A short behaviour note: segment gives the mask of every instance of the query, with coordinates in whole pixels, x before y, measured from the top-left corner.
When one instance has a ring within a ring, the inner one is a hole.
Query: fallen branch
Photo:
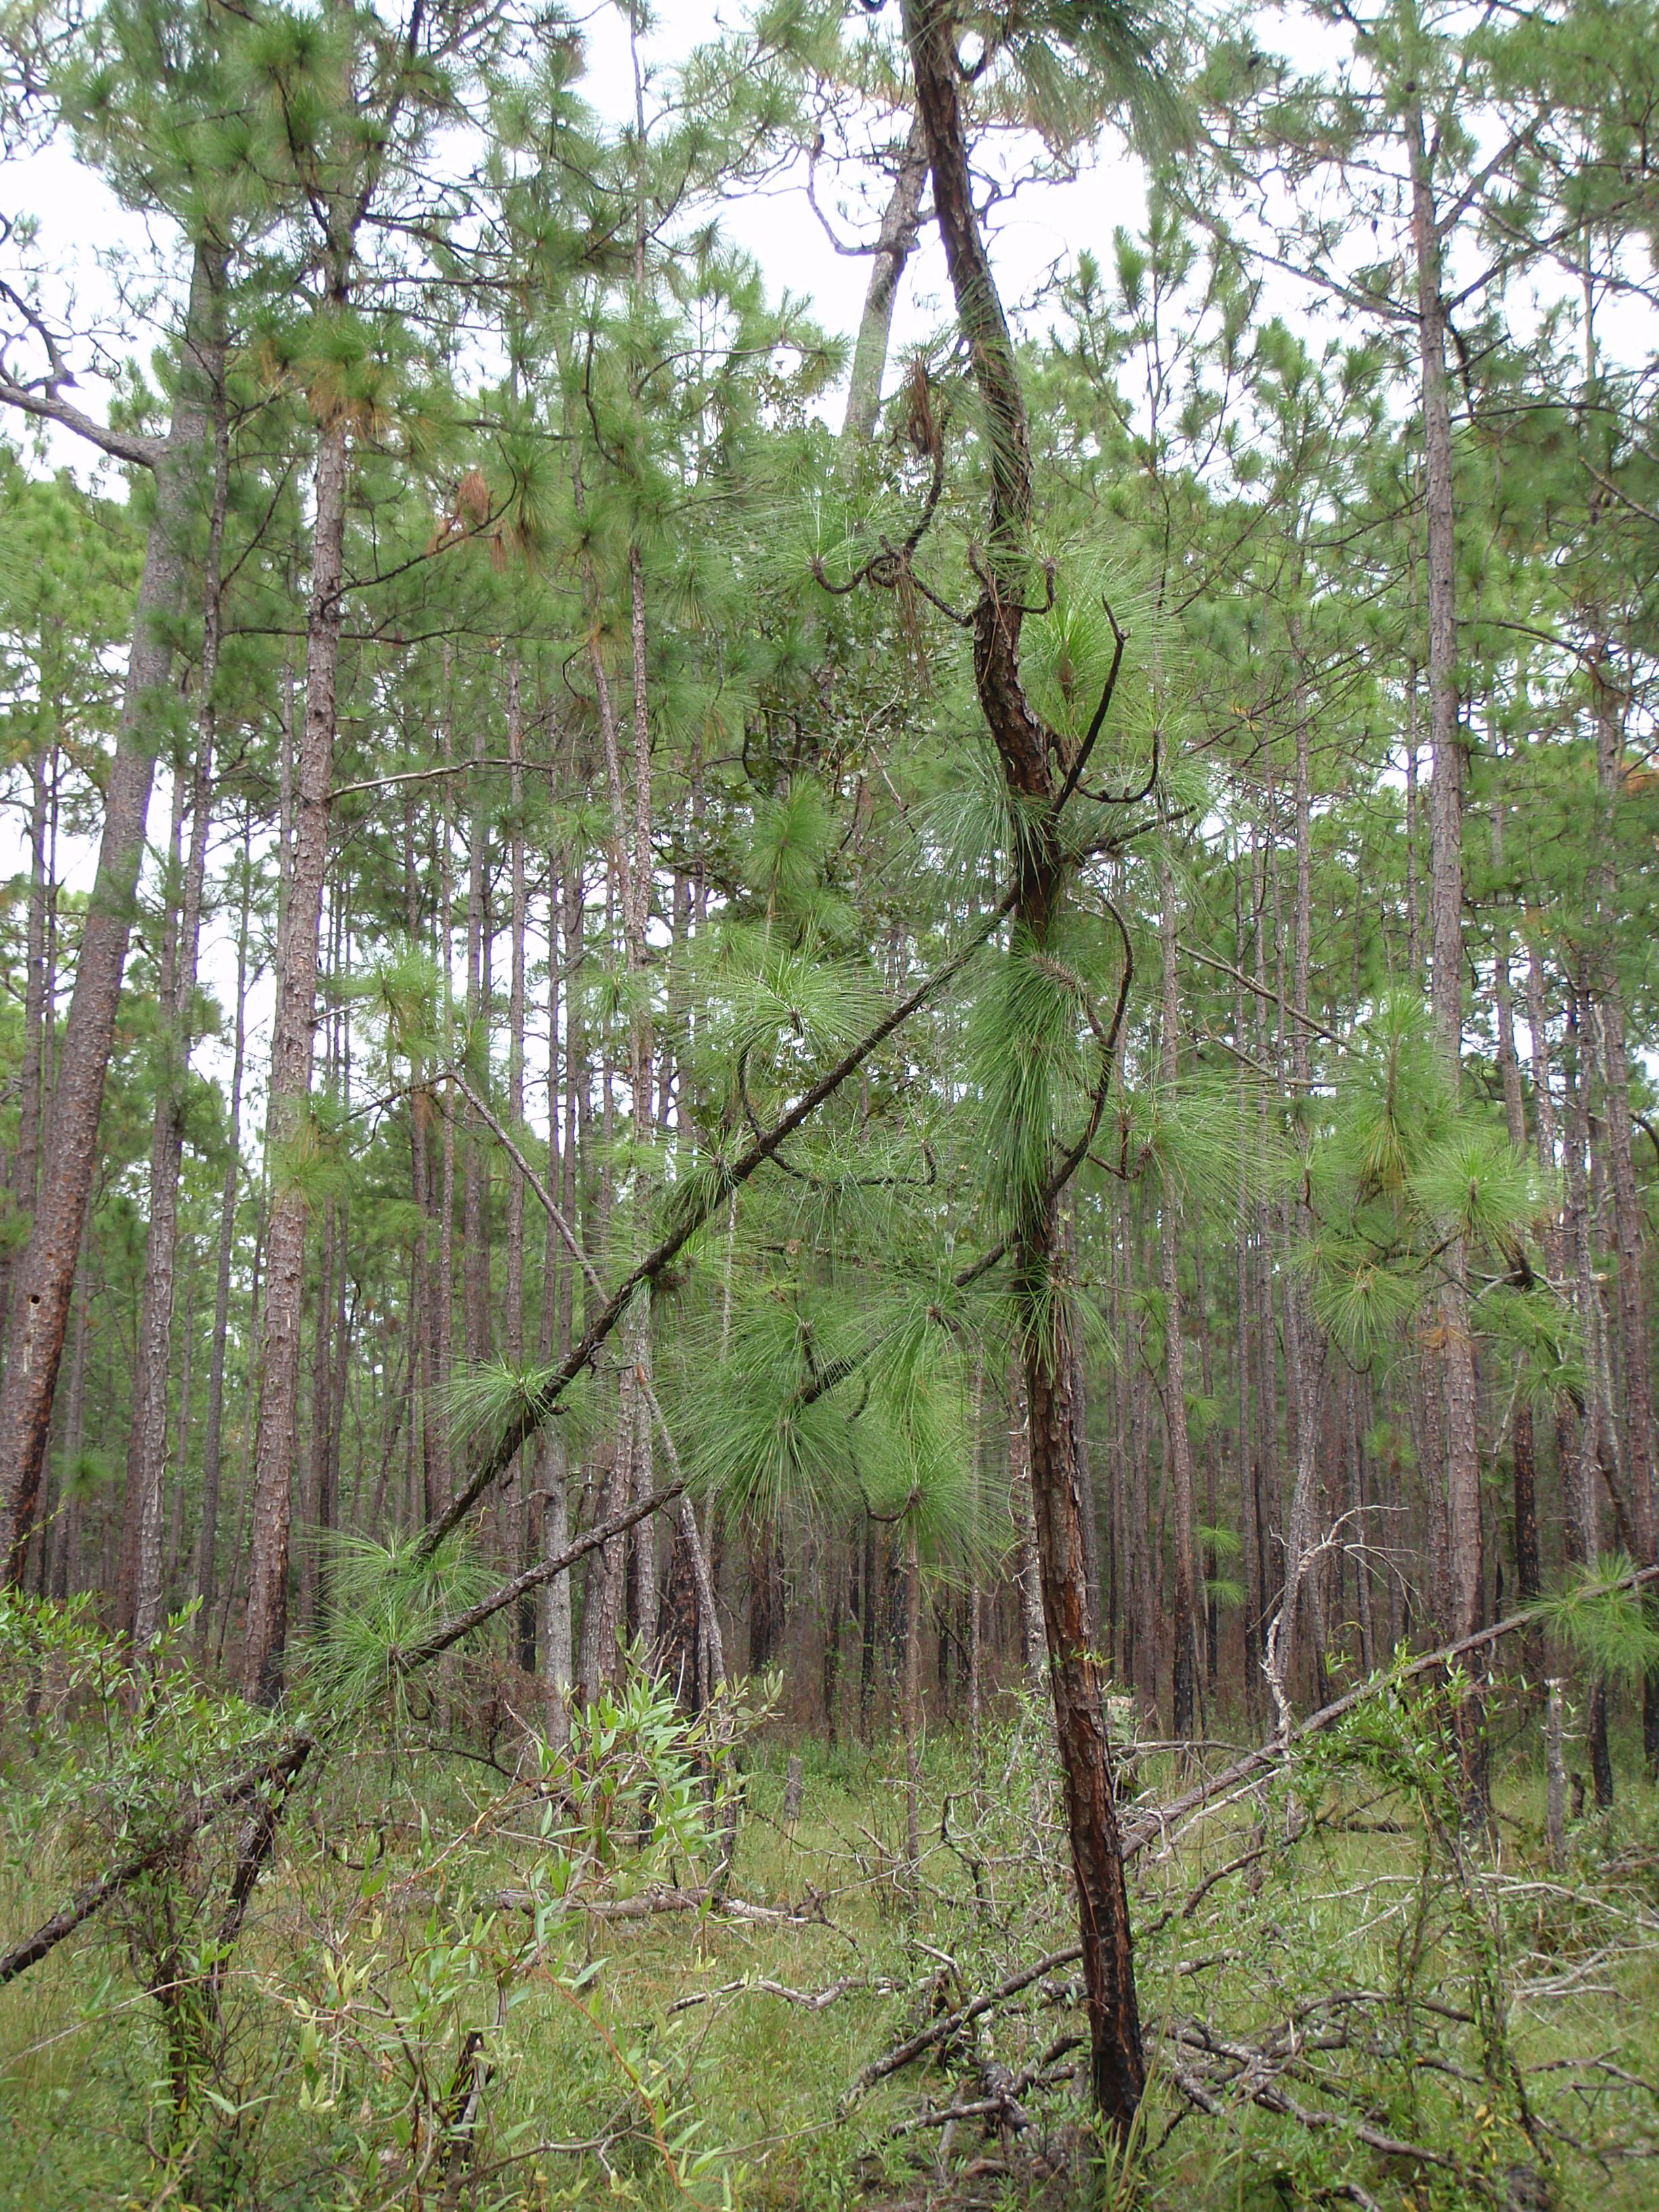
[[[1285,1763],[1295,1747],[1330,1728],[1371,1698],[1425,1675],[1446,1669],[1456,1661],[1547,1619],[1547,1608],[1538,1604],[1417,1658],[1401,1668],[1375,1675],[1288,1730],[1284,1735],[1245,1755],[1174,1801],[1153,1808],[1152,1817],[1124,1835],[1123,1857],[1131,1859],[1156,1838],[1168,1837],[1172,1824],[1199,1810],[1220,1796]],[[1640,1588],[1659,1580],[1659,1565],[1635,1570],[1609,1588]]]
[[[875,2084],[896,2072],[933,2047],[951,2039],[965,2026],[1062,1966],[1076,1963],[1083,1957],[1080,1942],[1051,1953],[982,1995],[915,2033],[881,2058],[863,2068],[842,2104],[848,2105]]]
[[[892,1994],[893,1985],[884,1981],[872,1982],[864,1977],[846,1977],[817,1991],[799,1990],[765,1978],[752,1978],[730,1982],[708,1990],[695,1992],[675,2000],[667,2008],[670,2014],[691,2009],[721,1997],[752,1993],[765,1994],[812,2012],[821,2012],[849,1993]]]
[[[1193,2103],[1213,2118],[1225,2115],[1220,2096],[1235,2087],[1249,2101],[1312,2131],[1334,2131],[1351,2136],[1382,2156],[1436,2167],[1456,2175],[1464,2186],[1490,2198],[1493,2193],[1483,2178],[1451,2154],[1391,2135],[1364,2121],[1322,2107],[1303,2106],[1289,2095],[1275,2077],[1258,2075],[1254,2069],[1271,2062],[1271,2054],[1245,2046],[1216,2045],[1194,2027],[1176,2027],[1170,2039],[1183,2047],[1232,2059],[1240,2068],[1239,2073],[1219,2083],[1206,2083],[1172,2061],[1170,2075]]]
[[[290,1787],[315,1747],[316,1739],[308,1733],[300,1733],[276,1753],[204,1796],[193,1798],[165,1832],[144,1849],[135,1851],[78,1893],[76,1898],[0,1958],[0,1985],[12,1980],[49,1954],[53,1948],[145,1874],[165,1863],[220,1814],[259,1801],[265,1792],[280,1795]]]

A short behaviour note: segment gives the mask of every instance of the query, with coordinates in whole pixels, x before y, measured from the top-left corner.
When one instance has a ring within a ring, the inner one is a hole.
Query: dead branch
[[[1051,1953],[995,1987],[915,2033],[881,2058],[864,2067],[842,2103],[848,2106],[874,2084],[896,2072],[933,2047],[950,2039],[964,2027],[1061,1967],[1079,1961],[1083,1954],[1080,1942]]]
[[[314,1736],[302,1731],[275,1753],[206,1795],[191,1798],[167,1829],[151,1844],[132,1853],[77,1893],[71,1901],[0,1958],[0,1985],[10,1981],[40,1961],[68,1936],[143,1875],[173,1858],[196,1834],[223,1814],[270,1796],[278,1799],[293,1784],[317,1745]]]
[[[1285,1763],[1296,1747],[1333,1726],[1371,1698],[1405,1683],[1439,1671],[1510,1635],[1539,1624],[1545,1610],[1535,1605],[1410,1662],[1405,1667],[1375,1675],[1294,1726],[1285,1735],[1249,1753],[1173,1801],[1153,1808],[1152,1817],[1124,1834],[1123,1856],[1127,1861],[1157,1838],[1168,1838],[1173,1824],[1205,1808],[1216,1798]],[[1614,1586],[1641,1589],[1659,1579],[1659,1565],[1637,1569]]]

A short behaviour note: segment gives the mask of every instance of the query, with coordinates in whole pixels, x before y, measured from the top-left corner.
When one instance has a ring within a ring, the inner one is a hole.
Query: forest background
[[[1647,9],[1325,8],[1175,17],[1083,0],[761,9],[738,24],[478,6],[112,5],[4,17],[9,216],[0,312],[0,702],[16,871],[0,921],[0,1507],[15,1981],[47,1990],[112,1938],[141,2006],[99,2126],[134,2201],[490,2201],[585,2171],[647,2193],[744,2187],[666,2023],[759,1989],[813,2015],[862,1997],[911,2022],[854,2100],[918,2061],[966,2069],[945,2117],[820,2119],[822,2169],[762,2160],[769,2191],[890,2185],[922,2129],[934,2185],[968,2187],[967,2125],[1020,2188],[1291,2187],[1315,2202],[1547,2202],[1577,2158],[1634,2174],[1651,2150],[1650,2052],[1526,2038],[1538,2007],[1651,1992],[1659,1679],[1650,1200],[1659,1153],[1655,975],[1654,22]],[[1146,2006],[1165,1931],[1279,1850],[1290,1886],[1334,1825],[1411,1897],[1319,1941],[1395,1948],[1386,1994],[1315,1946],[1267,2025],[1257,1954],[1232,1948],[1208,2014]],[[844,1873],[892,1954],[813,1990],[641,1947],[659,2028],[624,2048],[571,1931],[684,1911],[807,1940]],[[512,2002],[545,1978],[600,2029],[615,2120],[531,2154],[496,2105]],[[1077,2021],[1010,2067],[965,2027],[1036,1987]],[[28,2175],[57,2169],[37,1996],[15,2043]],[[846,1806],[804,1841],[805,1771]],[[1447,2087],[1424,2108],[1425,2002]]]

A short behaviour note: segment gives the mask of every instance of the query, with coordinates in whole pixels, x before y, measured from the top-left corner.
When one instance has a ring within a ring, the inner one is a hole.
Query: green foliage
[[[394,1730],[406,1723],[409,1685],[397,1662],[452,1616],[480,1599],[495,1579],[455,1536],[429,1553],[413,1536],[381,1543],[365,1536],[336,1532],[314,1537],[327,1599],[319,1631],[309,1649],[307,1689],[321,1712],[341,1718],[374,1708],[383,1698],[391,1699],[388,1723]]]
[[[1633,1584],[1634,1563],[1622,1553],[1607,1553],[1590,1565],[1580,1567],[1566,1589],[1543,1606],[1543,1616],[1552,1634],[1578,1654],[1589,1672],[1638,1682],[1659,1667],[1659,1624],[1656,1624],[1651,1601]]]

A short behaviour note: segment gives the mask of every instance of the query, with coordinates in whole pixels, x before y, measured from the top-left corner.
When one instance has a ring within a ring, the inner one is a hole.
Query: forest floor
[[[600,2199],[804,2208],[1052,2203],[1198,2209],[1315,2205],[1638,2209],[1659,2203],[1659,1812],[1632,1743],[1621,1746],[1614,1809],[1574,1821],[1562,1863],[1547,1864],[1539,1728],[1514,1722],[1494,1758],[1495,1844],[1443,1820],[1442,1746],[1431,1705],[1393,1698],[1350,1736],[1136,1853],[1132,1869],[1140,2005],[1152,2078],[1139,2135],[1124,2154],[1085,2125],[1075,2075],[1084,2026],[1077,1965],[1065,1957],[968,2024],[951,2014],[1075,1942],[1055,1785],[1039,1720],[1029,1710],[986,1730],[976,1766],[959,1734],[930,1739],[921,1771],[921,1866],[908,1870],[902,1746],[823,1747],[764,1732],[745,1746],[735,1852],[722,1881],[696,1784],[676,1793],[639,1711],[590,1744],[580,1807],[481,1759],[362,1742],[298,1795],[212,2007],[198,2001],[216,1955],[207,1861],[153,1885],[0,1993],[0,2207],[541,2205]],[[0,1924],[8,1939],[50,1911],[85,1874],[67,1809],[57,1826],[21,1823],[15,1771]],[[1173,1755],[1148,1753],[1129,1780],[1143,1808],[1184,1786]],[[864,2071],[930,2024],[945,2031],[923,2057],[860,2087]],[[802,1761],[799,1815],[787,1818],[790,1752]]]

